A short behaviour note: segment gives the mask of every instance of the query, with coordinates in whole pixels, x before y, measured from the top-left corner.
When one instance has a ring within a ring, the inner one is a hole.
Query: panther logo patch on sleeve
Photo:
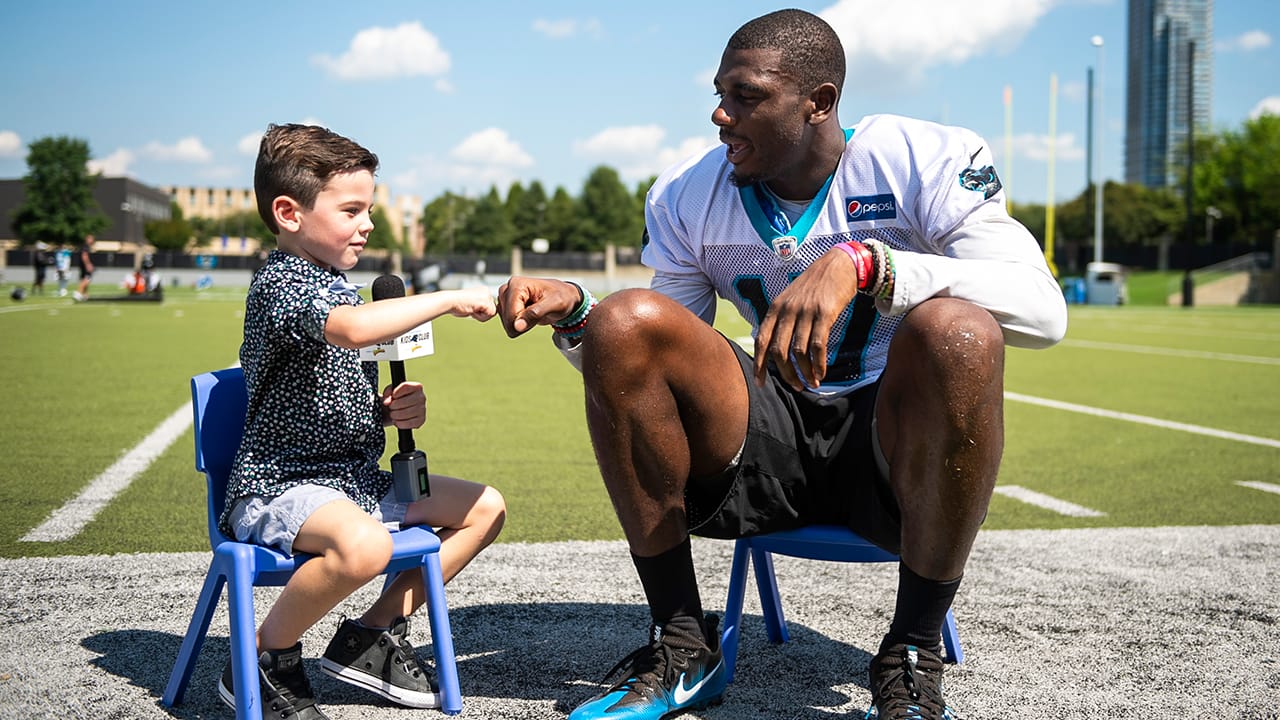
[[[984,193],[984,199],[989,199],[1002,189],[1002,185],[993,166],[989,165],[979,168],[969,167],[960,173],[959,180],[961,187],[972,191]]]

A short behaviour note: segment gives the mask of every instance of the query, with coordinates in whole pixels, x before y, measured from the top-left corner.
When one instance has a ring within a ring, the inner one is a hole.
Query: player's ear
[[[272,199],[271,210],[277,225],[281,231],[294,232],[298,231],[300,224],[299,212],[302,208],[298,202],[285,194]]]
[[[839,91],[833,83],[823,83],[815,88],[810,94],[809,98],[811,105],[810,124],[818,125],[835,116]]]

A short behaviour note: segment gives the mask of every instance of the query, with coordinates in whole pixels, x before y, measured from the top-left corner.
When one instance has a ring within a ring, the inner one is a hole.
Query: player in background
[[[896,720],[951,717],[943,697],[939,634],[993,491],[1003,447],[1002,393],[1005,346],[1048,347],[1064,336],[1065,301],[1033,236],[1009,215],[988,144],[970,131],[894,116],[870,115],[845,129],[836,113],[845,77],[845,53],[828,23],[801,10],[782,10],[749,21],[730,37],[713,82],[720,101],[711,116],[723,143],[668,168],[647,193],[644,262],[656,270],[651,289],[619,291],[597,304],[588,291],[563,281],[514,277],[500,291],[500,315],[511,337],[550,323],[555,342],[583,372],[588,425],[602,476],[621,523],[653,618],[647,643],[627,658],[619,682],[574,710],[570,720],[655,720],[718,701],[726,686],[716,618],[703,612],[688,535],[730,538],[817,523],[841,523],[901,557],[895,609],[870,663],[871,716]],[[755,329],[753,356],[711,328],[718,295],[730,301]]]
[[[83,301],[88,299],[90,287],[95,269],[92,259],[93,246],[95,242],[95,236],[89,233],[84,239],[83,243],[77,250],[75,255],[76,263],[79,269],[79,284],[73,296],[76,301]]]

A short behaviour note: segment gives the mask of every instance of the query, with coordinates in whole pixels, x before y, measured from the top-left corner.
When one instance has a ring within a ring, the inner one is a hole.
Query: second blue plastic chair
[[[878,547],[843,526],[815,525],[792,530],[737,539],[735,545],[721,642],[729,681],[733,680],[741,629],[743,604],[749,566],[755,563],[756,579],[768,640],[774,643],[788,642],[789,637],[773,566],[772,554],[839,562],[898,562],[898,556]],[[942,636],[946,662],[961,663],[964,656],[953,613],[948,609],[943,626]]]

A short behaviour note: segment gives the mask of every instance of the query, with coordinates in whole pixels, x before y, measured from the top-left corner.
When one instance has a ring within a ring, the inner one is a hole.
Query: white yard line
[[[53,312],[71,307],[70,305],[54,304],[35,304],[33,305],[12,306],[6,307],[0,307],[0,314],[6,314],[31,311],[40,311],[45,310]]]
[[[1066,339],[1060,343],[1061,345],[1135,353],[1176,357],[1217,360],[1266,365],[1280,365],[1280,358],[1177,349],[1084,340]]]
[[[1104,517],[1105,513],[1075,504],[1016,485],[1002,485],[995,488],[996,493],[1063,515],[1074,517]]]
[[[1258,481],[1239,481],[1235,484],[1246,487],[1262,491],[1276,494],[1280,494],[1280,485]]]
[[[1224,439],[1271,447],[1280,449],[1280,440],[1244,434],[1128,413],[1112,411],[1093,407],[1035,397],[1007,391],[1004,395],[1006,399],[1056,409],[1148,425],[1166,429],[1176,430]]]
[[[189,401],[177,410],[152,431],[149,435],[96,478],[74,498],[56,510],[42,523],[19,539],[26,542],[52,542],[69,540],[74,537],[108,504],[121,492],[181,435],[193,422],[192,407]]]

